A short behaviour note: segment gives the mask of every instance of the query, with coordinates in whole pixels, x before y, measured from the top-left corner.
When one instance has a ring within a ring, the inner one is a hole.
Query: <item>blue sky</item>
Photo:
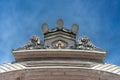
[[[62,18],[64,20],[64,24],[65,28],[71,29],[71,27],[73,23],[77,23],[79,26],[79,33],[77,39],[81,38],[80,37],[85,35],[89,37],[91,40],[96,46],[108,51],[108,54],[105,60],[105,62],[118,65],[120,66],[120,17],[120,0],[0,0],[0,50],[0,64],[14,61],[14,58],[11,51],[12,48],[15,49],[23,45],[28,42],[29,38],[33,35],[39,36],[43,41],[43,37],[41,29],[41,24],[45,22],[49,24],[49,28],[54,28],[56,25],[56,21],[58,18]]]

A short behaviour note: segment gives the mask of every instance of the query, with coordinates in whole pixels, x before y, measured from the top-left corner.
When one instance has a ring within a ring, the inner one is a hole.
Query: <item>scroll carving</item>
[[[84,36],[77,42],[77,47],[75,48],[79,49],[83,49],[84,51],[84,49],[87,50],[85,49],[89,50],[96,49],[96,46],[94,45],[93,44],[88,37]]]
[[[28,49],[26,50],[33,49],[39,49],[44,48],[44,43],[39,39],[40,38],[36,36],[32,36],[27,44],[26,44],[22,47],[21,47],[16,50],[23,50],[26,49],[24,50]]]

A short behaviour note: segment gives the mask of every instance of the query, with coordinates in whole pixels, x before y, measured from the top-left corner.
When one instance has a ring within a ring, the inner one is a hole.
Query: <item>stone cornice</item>
[[[74,59],[90,61],[97,62],[102,62],[104,59],[107,53],[106,51],[98,51],[90,50],[92,51],[88,50],[81,50],[67,49],[37,49],[33,50],[27,50],[13,51],[13,53],[17,62],[21,61],[25,61],[29,60],[27,61],[31,60],[30,61],[34,60],[49,59]]]

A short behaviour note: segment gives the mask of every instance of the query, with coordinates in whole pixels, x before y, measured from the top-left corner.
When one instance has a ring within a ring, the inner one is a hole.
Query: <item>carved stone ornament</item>
[[[57,22],[57,27],[59,30],[63,29],[63,25],[64,23],[62,19],[58,19]]]
[[[67,47],[68,46],[67,42],[66,42],[62,40],[57,40],[59,41],[55,41],[52,43],[53,47],[53,48],[58,49],[63,49]]]
[[[64,25],[64,23],[62,19],[58,19],[57,22],[57,27],[52,29],[50,29],[48,28],[48,24],[46,23],[42,24],[42,30],[44,37],[44,42],[43,42],[39,39],[40,38],[36,36],[32,36],[27,44],[24,45],[24,46],[17,49],[15,50],[22,50],[37,49],[72,49],[87,50],[101,50],[100,48],[96,48],[96,46],[94,46],[88,37],[84,36],[77,42],[76,37],[78,33],[79,27],[77,24],[73,24],[72,27],[72,29],[70,30],[63,27]]]
[[[88,37],[84,36],[79,40],[79,42],[77,44],[77,49],[82,49],[85,50],[83,49],[87,50],[85,49],[90,50],[96,49],[96,46],[94,46]]]
[[[47,32],[48,32],[48,25],[49,24],[46,23],[42,24],[42,30],[43,34]]]
[[[24,45],[24,46],[17,49],[15,50],[19,50],[30,49],[38,49],[45,48],[42,46],[44,46],[43,42],[39,39],[40,38],[36,36],[32,36],[27,44]]]
[[[58,41],[58,44],[57,42],[55,46],[60,49],[64,47],[64,43],[62,41]]]
[[[77,34],[79,29],[79,26],[77,24],[73,24],[72,27],[72,32],[75,34]]]

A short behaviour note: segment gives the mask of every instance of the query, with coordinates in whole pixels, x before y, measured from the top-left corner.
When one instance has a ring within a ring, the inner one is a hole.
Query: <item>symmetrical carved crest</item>
[[[21,50],[36,49],[43,49],[47,48],[56,49],[68,49],[68,48],[72,49],[87,50],[101,50],[95,47],[97,46],[94,46],[88,37],[84,36],[77,42],[76,37],[79,28],[77,24],[73,24],[72,28],[71,30],[65,29],[64,30],[63,25],[64,23],[62,19],[58,19],[57,22],[57,27],[54,29],[49,30],[48,27],[48,26],[45,22],[42,26],[42,28],[43,32],[42,30],[45,39],[43,43],[39,38],[40,37],[34,36],[32,36],[27,44],[24,45],[24,46],[17,49],[15,50]],[[56,36],[57,35],[59,36]]]

